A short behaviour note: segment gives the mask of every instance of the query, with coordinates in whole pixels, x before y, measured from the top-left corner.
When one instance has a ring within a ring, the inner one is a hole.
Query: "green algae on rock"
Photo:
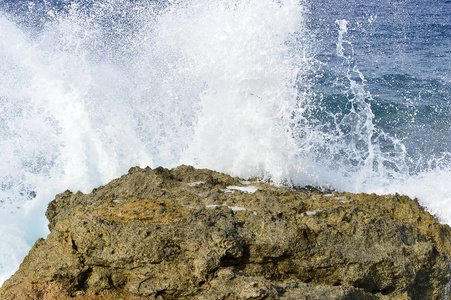
[[[51,232],[46,239],[38,240],[15,274],[0,289],[0,299],[270,299],[442,299],[450,279],[451,231],[449,227],[441,224],[415,201],[400,195],[379,196],[375,195],[342,193],[323,194],[317,191],[310,193],[272,185],[258,180],[247,181],[205,169],[200,170],[189,166],[182,166],[170,170],[162,168],[152,169],[131,168],[128,174],[94,190],[89,194],[66,192],[60,194],[49,204],[46,214]]]

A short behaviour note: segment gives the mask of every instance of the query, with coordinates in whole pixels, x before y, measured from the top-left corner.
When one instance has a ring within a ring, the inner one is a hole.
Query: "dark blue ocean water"
[[[310,7],[308,26],[317,34],[316,45],[319,50],[316,58],[323,63],[320,77],[316,77],[314,89],[320,106],[331,107],[324,110],[344,111],[349,103],[341,85],[336,82],[337,78],[343,77],[343,60],[336,56],[337,20],[348,20],[345,49],[345,55],[349,58],[351,68],[357,67],[364,77],[365,90],[371,95],[371,108],[374,115],[374,125],[402,141],[412,162],[410,172],[417,172],[432,162],[432,158],[448,156],[448,164],[451,144],[451,2],[446,0],[430,1],[320,1],[309,2]],[[356,73],[350,75],[358,80]]]

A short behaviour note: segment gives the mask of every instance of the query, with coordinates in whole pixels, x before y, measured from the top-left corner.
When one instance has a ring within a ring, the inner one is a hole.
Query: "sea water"
[[[86,192],[123,174],[132,166],[171,167],[183,164],[209,168],[245,178],[262,177],[278,184],[311,185],[352,192],[399,193],[415,197],[444,223],[451,223],[451,4],[450,0],[358,1],[321,0],[309,1],[279,0],[210,0],[134,1],[112,0],[90,1],[61,0],[19,1],[0,0],[0,282],[6,280],[16,269],[36,239],[48,235],[45,208],[56,194],[67,189]]]

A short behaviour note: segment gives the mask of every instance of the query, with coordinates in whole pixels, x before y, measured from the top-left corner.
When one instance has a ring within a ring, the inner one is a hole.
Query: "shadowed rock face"
[[[261,299],[441,299],[445,296],[450,277],[451,231],[448,226],[440,224],[415,201],[399,195],[387,196],[341,193],[327,194],[302,192],[275,186],[255,180],[248,182],[209,170],[198,170],[188,166],[181,166],[172,170],[131,168],[128,174],[86,194],[67,191],[58,195],[48,206],[47,215],[51,232],[46,239],[38,240],[18,270],[0,289],[0,299]]]

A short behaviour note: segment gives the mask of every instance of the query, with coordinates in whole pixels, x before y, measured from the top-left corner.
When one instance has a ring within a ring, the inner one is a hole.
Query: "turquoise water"
[[[202,0],[172,1],[0,1],[0,240],[0,282],[12,274],[36,239],[48,233],[44,212],[54,195],[67,189],[89,192],[93,188],[125,173],[132,166],[173,167],[183,163],[212,169],[247,178],[261,176],[280,184],[313,185],[355,192],[400,193],[415,197],[443,222],[451,223],[451,77],[451,1],[274,1],[270,0],[224,1]]]

